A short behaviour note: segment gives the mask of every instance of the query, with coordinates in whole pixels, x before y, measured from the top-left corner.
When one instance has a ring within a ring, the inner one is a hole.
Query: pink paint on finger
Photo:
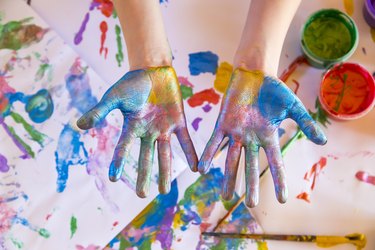
[[[362,171],[358,171],[355,176],[359,181],[374,185],[375,185],[375,176],[373,175],[371,175],[367,172]]]

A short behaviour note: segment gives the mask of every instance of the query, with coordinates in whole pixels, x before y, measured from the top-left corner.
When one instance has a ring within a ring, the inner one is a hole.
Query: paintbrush
[[[344,236],[333,236],[311,235],[286,235],[264,234],[249,234],[227,233],[207,232],[203,232],[202,235],[205,236],[210,236],[222,238],[230,238],[251,239],[259,241],[270,240],[284,241],[303,242],[307,242],[316,243],[318,247],[326,248],[331,247],[342,244],[351,244],[356,246],[358,250],[363,249],[366,245],[367,242],[366,237],[364,234],[355,233]]]

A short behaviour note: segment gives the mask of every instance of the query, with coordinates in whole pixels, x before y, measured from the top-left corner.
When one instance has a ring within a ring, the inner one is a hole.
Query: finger
[[[309,114],[303,105],[299,100],[296,100],[293,106],[289,111],[289,116],[296,122],[307,137],[309,139],[315,143],[321,145],[322,145],[326,144],[327,140],[326,136],[322,130]]]
[[[207,144],[201,157],[198,164],[198,171],[201,173],[206,173],[208,170],[211,164],[212,160],[222,141],[224,137],[221,132],[216,131],[215,129],[210,139]]]
[[[177,130],[176,131],[176,135],[178,139],[182,149],[183,150],[186,157],[188,163],[192,171],[195,172],[197,171],[198,158],[192,141],[186,127],[184,127]]]
[[[148,195],[151,177],[152,168],[154,151],[155,143],[153,140],[142,138],[141,141],[141,147],[139,156],[138,169],[138,174],[136,187],[136,191],[137,195],[141,198],[144,198]]]
[[[264,147],[270,168],[274,183],[276,195],[279,202],[281,203],[285,203],[287,199],[288,193],[286,181],[286,177],[285,172],[284,165],[279,145],[280,144],[276,143],[272,145],[268,145]]]
[[[163,194],[169,193],[170,189],[171,181],[171,151],[170,140],[161,139],[157,141],[158,152],[159,174],[159,192]]]
[[[131,129],[124,126],[113,156],[112,161],[109,168],[109,179],[114,182],[119,180],[121,177],[123,169],[131,147],[131,145],[135,137],[134,133]]]
[[[81,116],[81,117],[77,122],[77,126],[81,129],[86,130],[96,126],[98,124],[103,120],[104,120],[108,113],[114,109],[115,107],[114,103],[108,100],[106,99],[108,98],[103,98],[99,103],[90,110]]]
[[[246,198],[245,202],[247,206],[251,208],[256,206],[258,204],[259,200],[259,147],[254,145],[252,145],[245,148],[245,162],[246,194]]]
[[[223,199],[228,200],[232,199],[234,193],[237,174],[238,168],[238,164],[240,159],[241,151],[241,144],[238,142],[230,142],[226,160],[226,162],[224,178],[222,194]]]

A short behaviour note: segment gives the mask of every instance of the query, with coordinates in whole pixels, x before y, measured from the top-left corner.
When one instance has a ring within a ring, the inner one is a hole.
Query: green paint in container
[[[311,15],[303,27],[301,43],[302,49],[308,60],[311,65],[318,68],[328,68],[334,64],[347,60],[354,52],[358,44],[358,30],[353,20],[347,14],[335,9],[323,9]]]

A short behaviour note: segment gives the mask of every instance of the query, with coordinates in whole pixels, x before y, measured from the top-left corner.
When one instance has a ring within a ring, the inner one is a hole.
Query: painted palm
[[[283,204],[287,198],[287,187],[283,162],[278,139],[278,127],[284,119],[291,118],[296,121],[307,137],[315,143],[321,145],[326,143],[326,137],[316,123],[311,117],[301,102],[287,86],[278,79],[265,75],[260,71],[248,71],[241,69],[236,69],[232,75],[231,80],[223,100],[220,113],[213,133],[206,147],[198,165],[199,172],[204,173],[209,169],[212,160],[222,141],[225,137],[229,137],[229,148],[227,154],[222,194],[224,199],[231,199],[234,192],[238,166],[242,146],[245,150],[246,204],[250,207],[256,206],[259,199],[259,173],[258,160],[259,146],[264,148],[269,164],[274,182],[277,199]]]
[[[144,70],[136,70],[127,73],[105,93],[101,101],[93,108],[85,114],[78,120],[77,125],[82,129],[89,129],[99,124],[106,116],[110,112],[114,109],[120,109],[124,117],[123,129],[109,169],[109,179],[116,182],[121,176],[126,159],[130,151],[131,144],[135,138],[141,138],[141,146],[139,158],[137,183],[136,192],[139,197],[145,197],[148,193],[154,154],[155,142],[157,141],[158,156],[159,164],[159,191],[162,193],[168,193],[170,189],[171,175],[171,153],[170,138],[172,133],[175,133],[185,154],[190,167],[193,171],[197,171],[197,164],[198,160],[191,140],[187,130],[180,89],[179,84],[173,67],[157,67]]]

